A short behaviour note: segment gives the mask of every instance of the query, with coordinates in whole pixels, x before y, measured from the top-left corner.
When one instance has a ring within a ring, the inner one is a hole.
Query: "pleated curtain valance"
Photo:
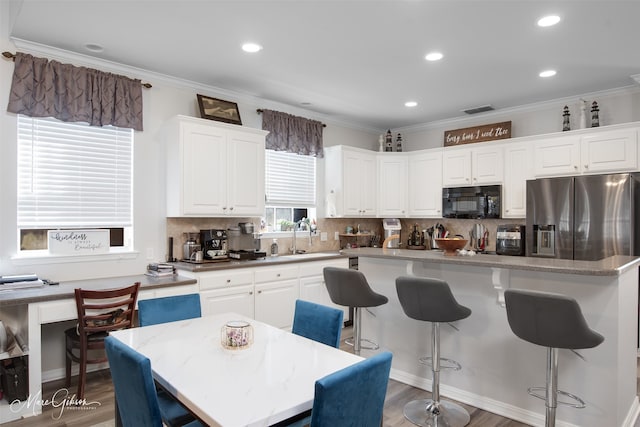
[[[262,110],[262,129],[270,132],[266,137],[266,148],[271,150],[280,151],[284,151],[304,155],[323,157],[323,142],[322,138],[323,130],[323,125],[321,122],[280,112],[269,110]]]
[[[142,88],[140,80],[84,67],[79,67],[18,52],[14,59],[15,65],[8,107],[9,112],[35,117],[50,117],[69,122],[85,122],[95,126],[109,125],[143,131],[143,121]]]

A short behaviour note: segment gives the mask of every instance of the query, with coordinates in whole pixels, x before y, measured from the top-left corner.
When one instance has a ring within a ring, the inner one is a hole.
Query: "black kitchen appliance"
[[[260,250],[261,241],[260,240],[260,234],[253,232],[253,224],[247,225],[251,223],[239,223],[239,227],[231,227],[227,229],[228,243],[228,256],[233,259],[240,260],[253,260],[267,257],[266,256],[266,252]]]
[[[500,255],[525,256],[525,225],[511,224],[497,226],[496,245],[496,254]]]
[[[501,185],[495,185],[493,186],[459,187],[451,188],[443,188],[443,218],[449,218],[473,219],[480,218],[501,218]]]
[[[200,242],[201,240],[204,254],[203,255],[204,260],[228,260],[227,235],[226,230],[222,229],[208,229],[206,230],[200,230]]]

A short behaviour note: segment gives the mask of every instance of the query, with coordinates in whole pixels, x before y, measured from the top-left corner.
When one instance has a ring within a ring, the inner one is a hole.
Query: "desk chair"
[[[138,320],[140,327],[145,326],[183,320],[201,317],[201,306],[199,294],[189,294],[141,300],[138,303]]]
[[[557,405],[560,404],[580,409],[586,407],[585,402],[577,396],[558,389],[557,379],[558,373],[558,349],[562,348],[571,350],[592,348],[601,344],[604,340],[603,336],[589,328],[584,318],[580,307],[575,299],[563,295],[545,292],[509,289],[504,292],[508,322],[515,335],[528,342],[547,348],[546,387],[532,387],[527,390],[529,394],[545,401],[546,410],[545,419],[545,427],[555,427]],[[557,401],[558,394],[570,398],[571,401]],[[544,391],[544,395],[538,393]]]
[[[336,348],[340,347],[340,338],[343,325],[343,311],[311,302],[302,300],[296,300],[292,331],[292,333],[311,339]]]
[[[324,267],[323,272],[326,286],[330,297],[333,303],[354,308],[353,331],[354,337],[353,342],[345,339],[345,343],[354,346],[354,354],[359,355],[362,348],[375,350],[379,348],[377,344],[367,339],[361,338],[362,329],[361,322],[361,314],[362,308],[374,307],[386,304],[389,299],[385,296],[377,293],[372,290],[363,274],[356,270],[333,267]]]
[[[311,416],[288,425],[292,427],[300,427],[308,425],[312,427],[359,426],[376,427],[382,425],[382,417],[392,358],[392,354],[388,352],[383,352],[317,380],[315,384],[315,393]]]
[[[66,387],[70,388],[72,362],[79,363],[79,373],[77,395],[78,400],[84,399],[87,365],[108,362],[105,356],[89,358],[88,351],[93,350],[104,350],[104,340],[110,331],[128,328],[132,327],[135,307],[140,283],[136,281],[134,285],[119,289],[103,290],[93,290],[75,289],[75,298],[77,310],[78,322],[76,327],[70,328],[65,331],[66,363]]]
[[[106,337],[105,342],[105,348],[110,366],[116,401],[117,410],[123,427],[163,427],[163,421],[168,425],[183,425],[189,427],[198,427],[203,425],[191,416],[191,421],[177,424],[164,419],[163,413],[172,413],[178,403],[172,400],[159,400],[156,392],[149,359],[113,337]]]

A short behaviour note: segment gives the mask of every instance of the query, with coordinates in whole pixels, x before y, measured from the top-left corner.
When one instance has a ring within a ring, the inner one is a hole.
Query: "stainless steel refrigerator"
[[[615,255],[637,255],[640,251],[639,228],[636,224],[640,200],[640,174],[623,174],[597,175],[538,179],[527,181],[526,247],[526,256],[532,256],[582,260],[596,260]]]

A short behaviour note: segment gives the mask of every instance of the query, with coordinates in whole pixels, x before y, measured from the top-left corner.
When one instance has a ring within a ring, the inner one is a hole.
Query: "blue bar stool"
[[[404,416],[415,425],[429,427],[462,427],[469,423],[470,417],[467,411],[461,406],[453,402],[440,400],[439,379],[440,369],[448,366],[441,366],[441,360],[453,364],[447,367],[459,370],[460,366],[457,362],[447,359],[440,358],[440,323],[457,321],[468,317],[471,313],[470,309],[459,304],[455,299],[448,284],[444,281],[437,279],[413,277],[406,276],[396,278],[396,287],[399,300],[405,314],[412,319],[431,322],[432,326],[431,343],[432,351],[430,363],[432,370],[432,399],[413,400],[404,406]]]
[[[507,316],[510,327],[516,336],[531,343],[542,346],[547,347],[547,362],[546,387],[530,387],[527,393],[545,401],[546,410],[545,421],[545,427],[555,427],[556,409],[558,404],[579,408],[585,408],[585,402],[577,396],[558,389],[557,379],[558,373],[558,348],[573,350],[591,348],[596,347],[604,341],[603,336],[589,328],[576,300],[563,295],[545,292],[510,289],[505,291],[505,297]],[[558,394],[571,398],[570,402],[558,401]],[[544,395],[538,394],[542,390],[546,391]]]

